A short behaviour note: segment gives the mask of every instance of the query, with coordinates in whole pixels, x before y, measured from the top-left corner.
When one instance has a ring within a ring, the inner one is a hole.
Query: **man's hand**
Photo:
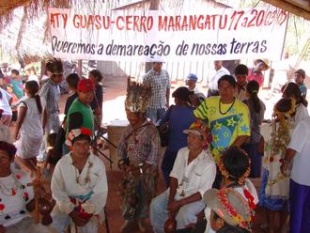
[[[178,200],[180,201],[174,201],[170,203],[169,203],[168,207],[168,211],[169,211],[171,215],[176,215],[179,210],[183,205],[182,200]]]
[[[69,215],[77,227],[78,226],[83,226],[87,224],[89,220],[90,219],[87,219],[79,217],[78,212],[77,210],[73,210]]]

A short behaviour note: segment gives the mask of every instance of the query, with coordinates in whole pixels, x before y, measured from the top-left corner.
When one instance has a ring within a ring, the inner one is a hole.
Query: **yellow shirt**
[[[210,129],[212,137],[211,148],[212,153],[216,162],[217,162],[220,156],[221,152],[227,148],[240,136],[250,136],[250,128],[249,111],[247,106],[239,100],[237,99],[233,102],[229,104],[220,103],[220,96],[206,98],[194,112],[195,117],[202,120],[208,120],[208,125]]]

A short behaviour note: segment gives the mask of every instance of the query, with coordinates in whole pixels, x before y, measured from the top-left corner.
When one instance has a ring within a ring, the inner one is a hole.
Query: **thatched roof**
[[[308,20],[310,20],[310,0],[267,0],[263,0],[263,1],[282,9],[287,11],[291,13],[299,16],[304,18]]]
[[[0,0],[0,29],[7,28],[5,36],[2,31],[2,36],[14,41],[15,45],[12,51],[17,58],[27,59],[32,61],[44,56],[49,53],[48,46],[45,46],[47,32],[46,31],[47,28],[46,23],[47,11],[48,7],[68,8],[76,4],[80,5],[85,4],[89,4],[92,2],[96,2],[96,0],[90,2],[77,0]],[[263,1],[302,17],[310,21],[310,0],[263,0]],[[148,2],[152,3],[160,0],[143,0],[139,1],[133,1],[136,3]],[[17,18],[21,23],[18,25],[9,24]],[[22,7],[19,12],[14,11],[17,7]],[[34,24],[33,21],[40,21],[44,21],[39,24]],[[115,10],[125,7],[123,6],[114,7]],[[117,0],[106,0],[113,2]],[[105,0],[101,0],[103,3]],[[3,43],[2,48],[3,50]]]

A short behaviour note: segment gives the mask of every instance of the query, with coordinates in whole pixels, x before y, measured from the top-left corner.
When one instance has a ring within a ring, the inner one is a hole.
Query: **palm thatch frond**
[[[14,12],[15,9],[19,7],[25,7],[26,14],[28,19],[32,19],[37,17],[42,12],[46,12],[47,8],[50,7],[66,8],[71,6],[73,3],[77,1],[78,0],[24,0],[0,0],[0,30],[8,24],[10,23],[13,18]]]

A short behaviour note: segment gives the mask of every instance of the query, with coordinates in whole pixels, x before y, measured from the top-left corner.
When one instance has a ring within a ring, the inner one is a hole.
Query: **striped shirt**
[[[157,109],[161,108],[165,108],[167,103],[166,96],[166,92],[170,87],[170,78],[168,72],[165,70],[161,70],[160,72],[156,72],[153,68],[150,71],[146,73],[143,77],[143,84],[151,86],[152,90],[152,95],[150,101],[149,107]]]

